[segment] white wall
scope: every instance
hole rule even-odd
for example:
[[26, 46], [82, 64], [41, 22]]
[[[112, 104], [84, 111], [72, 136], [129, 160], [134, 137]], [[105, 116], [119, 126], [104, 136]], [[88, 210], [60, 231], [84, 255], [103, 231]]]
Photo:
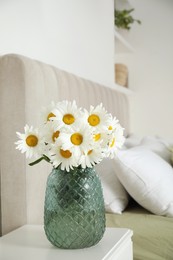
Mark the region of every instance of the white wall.
[[129, 53], [125, 55], [119, 55], [118, 59], [129, 65], [129, 82], [130, 88], [134, 90], [134, 96], [132, 99], [131, 120], [132, 118], [132, 131], [141, 135], [151, 134], [169, 138], [173, 138], [173, 55], [173, 32], [172, 28], [173, 22], [173, 0], [129, 0], [129, 4], [136, 9], [133, 13], [134, 18], [138, 18], [142, 21], [142, 25], [134, 24], [130, 32], [124, 33], [124, 35], [135, 49], [135, 53]]
[[17, 53], [52, 64], [60, 68], [76, 74], [85, 78], [99, 82], [103, 84], [112, 84], [114, 77], [114, 70], [113, 65], [114, 61], [113, 24], [113, 0], [0, 0], [0, 54], [11, 53]]
[[[17, 53], [49, 63], [78, 75], [110, 86], [114, 80], [114, 70], [113, 66], [114, 60], [113, 11], [113, 0], [108, 0], [0, 0], [0, 54], [11, 53]], [[121, 57], [129, 66], [129, 83], [135, 94], [132, 99], [131, 114], [131, 127], [133, 132], [143, 135], [146, 134], [156, 134], [168, 137], [172, 137], [173, 127], [173, 122], [172, 118], [173, 110], [173, 104], [172, 100], [173, 94], [173, 35], [171, 27], [173, 23], [173, 0], [129, 0], [131, 6], [135, 8], [134, 16], [142, 21], [142, 25], [134, 25], [130, 32], [125, 34], [134, 47], [136, 51]]]

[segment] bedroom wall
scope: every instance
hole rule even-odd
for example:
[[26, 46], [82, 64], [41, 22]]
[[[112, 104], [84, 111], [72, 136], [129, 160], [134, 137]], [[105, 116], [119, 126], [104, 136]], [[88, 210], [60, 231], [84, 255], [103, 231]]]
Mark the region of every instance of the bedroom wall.
[[[114, 61], [113, 8], [113, 1], [100, 0], [16, 0], [0, 0], [0, 54], [10, 53], [15, 52], [49, 63], [78, 75], [101, 83], [107, 85], [111, 85], [114, 78], [114, 69], [112, 65]], [[130, 88], [134, 90], [134, 94], [131, 98], [131, 130], [139, 135], [156, 134], [167, 137], [172, 137], [173, 123], [172, 117], [173, 107], [172, 97], [173, 95], [173, 35], [171, 29], [173, 22], [173, 0], [129, 0], [131, 6], [135, 8], [134, 16], [142, 20], [142, 25], [134, 25], [130, 32], [124, 34], [135, 49], [135, 53], [127, 53], [120, 58], [129, 65], [129, 82]]]
[[131, 121], [132, 131], [142, 136], [145, 135], [157, 135], [168, 138], [173, 138], [173, 122], [172, 118], [173, 112], [173, 37], [172, 29], [173, 21], [173, 0], [129, 0], [128, 2], [130, 6], [135, 8], [133, 14], [134, 18], [141, 19], [142, 25], [134, 24], [130, 32], [124, 32], [124, 36], [130, 43], [134, 47], [135, 51], [130, 53], [130, 52], [118, 56], [119, 60], [124, 61], [129, 67], [129, 87], [134, 90], [134, 94], [132, 98], [131, 117]]
[[83, 77], [108, 85], [113, 82], [114, 76], [114, 70], [113, 66], [114, 60], [114, 53], [113, 10], [113, 0], [108, 1], [104, 0], [45, 0], [0, 0], [0, 54], [11, 53], [17, 53], [43, 61]]

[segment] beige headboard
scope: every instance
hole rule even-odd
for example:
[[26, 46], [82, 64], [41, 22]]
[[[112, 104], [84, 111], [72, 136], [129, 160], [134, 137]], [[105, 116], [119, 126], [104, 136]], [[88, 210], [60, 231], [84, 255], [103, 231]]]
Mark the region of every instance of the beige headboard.
[[57, 101], [65, 99], [70, 100], [76, 100], [77, 104], [87, 108], [91, 105], [96, 105], [102, 102], [107, 110], [119, 119], [122, 126], [126, 129], [127, 135], [129, 131], [129, 115], [128, 100], [126, 95], [115, 90], [81, 78], [64, 71], [58, 69], [52, 66], [18, 55], [11, 54], [0, 57], [0, 144], [0, 230], [4, 234], [26, 223], [41, 223], [43, 218], [43, 209], [45, 185], [46, 180], [51, 168], [45, 163], [41, 163], [37, 166], [31, 167], [25, 161], [24, 155], [15, 150], [14, 142], [17, 140], [16, 131], [22, 132], [25, 124], [37, 126], [39, 118], [40, 109], [51, 102], [52, 100]]

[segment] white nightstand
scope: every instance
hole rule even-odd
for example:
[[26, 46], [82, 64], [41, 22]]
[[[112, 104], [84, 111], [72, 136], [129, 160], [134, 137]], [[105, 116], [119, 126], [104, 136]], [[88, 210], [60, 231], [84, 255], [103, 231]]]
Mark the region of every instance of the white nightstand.
[[17, 260], [22, 259], [29, 260], [33, 259], [42, 260], [69, 260], [110, 260], [133, 260], [133, 253], [131, 237], [132, 237], [132, 231], [127, 229], [119, 228], [107, 228], [103, 238], [97, 245], [89, 248], [84, 249], [70, 250], [59, 249], [51, 245], [45, 236], [43, 226], [33, 225], [26, 225], [0, 238], [0, 260]]

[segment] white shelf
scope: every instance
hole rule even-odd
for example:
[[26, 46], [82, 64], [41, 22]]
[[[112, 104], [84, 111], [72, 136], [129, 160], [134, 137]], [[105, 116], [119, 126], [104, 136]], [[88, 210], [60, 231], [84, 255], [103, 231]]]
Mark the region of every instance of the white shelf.
[[[135, 50], [129, 43], [116, 29], [116, 27], [114, 28], [115, 44], [115, 63], [117, 63], [117, 55], [127, 54], [127, 52], [135, 52]], [[123, 93], [127, 95], [131, 95], [135, 93], [130, 89], [126, 87], [120, 85], [116, 83], [115, 83], [113, 87], [118, 90], [118, 91]]]
[[131, 95], [135, 93], [134, 92], [128, 88], [126, 87], [121, 86], [116, 83], [115, 84], [115, 89], [116, 89], [121, 92], [127, 95]]
[[[116, 27], [114, 30], [115, 41], [117, 41], [117, 47], [119, 47], [118, 41], [120, 43], [122, 47], [124, 47], [126, 51], [134, 52], [135, 50], [125, 39], [121, 34], [117, 32]], [[116, 52], [122, 52], [117, 50], [116, 50]]]
[[111, 84], [111, 88], [115, 89], [120, 92], [129, 96], [129, 95], [133, 95], [134, 93], [135, 92], [126, 87], [120, 85], [116, 83], [115, 82], [112, 86]]

